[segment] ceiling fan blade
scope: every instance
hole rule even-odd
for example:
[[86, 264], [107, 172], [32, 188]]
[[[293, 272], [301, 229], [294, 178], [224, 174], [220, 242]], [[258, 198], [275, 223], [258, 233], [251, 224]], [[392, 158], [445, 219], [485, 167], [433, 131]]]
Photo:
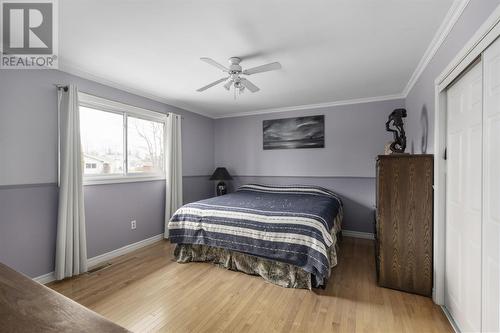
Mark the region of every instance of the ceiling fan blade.
[[282, 68], [280, 63], [278, 62], [275, 62], [255, 67], [245, 70], [241, 73], [248, 75], [264, 72], [280, 69]]
[[212, 59], [207, 57], [203, 57], [199, 59], [201, 60], [220, 69], [225, 72], [229, 72], [229, 69]]
[[198, 92], [201, 92], [205, 90], [222, 82], [228, 79], [227, 78], [227, 77], [223, 78], [222, 78], [207, 85], [201, 88], [197, 89]]
[[244, 78], [241, 78], [241, 81], [240, 81], [242, 85], [253, 93], [254, 93], [260, 90], [259, 88], [250, 81]]
[[233, 80], [231, 79], [229, 79], [226, 83], [225, 85], [224, 83], [224, 88], [229, 91], [232, 84], [233, 84]]

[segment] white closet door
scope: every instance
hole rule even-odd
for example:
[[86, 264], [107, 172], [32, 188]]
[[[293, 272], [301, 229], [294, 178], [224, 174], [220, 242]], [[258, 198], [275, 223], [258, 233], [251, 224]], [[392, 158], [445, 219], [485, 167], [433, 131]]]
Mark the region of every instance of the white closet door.
[[481, 260], [482, 176], [482, 67], [480, 62], [461, 77], [447, 91], [448, 126], [447, 137], [448, 158], [447, 164], [446, 227], [446, 261], [445, 284], [445, 305], [455, 320], [462, 332], [472, 331], [477, 332], [481, 330]]
[[500, 331], [499, 316], [499, 309], [500, 288], [499, 284], [500, 224], [500, 41], [498, 40], [484, 52], [483, 60], [484, 66], [484, 149], [484, 160], [483, 173], [484, 177], [483, 194], [483, 260], [482, 279], [483, 289], [482, 304], [483, 332], [496, 332]]

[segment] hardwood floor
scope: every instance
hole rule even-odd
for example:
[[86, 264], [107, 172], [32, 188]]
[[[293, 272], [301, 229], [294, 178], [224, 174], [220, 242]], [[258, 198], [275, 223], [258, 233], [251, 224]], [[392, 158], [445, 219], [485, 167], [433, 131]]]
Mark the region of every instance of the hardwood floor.
[[325, 290], [299, 290], [282, 288], [266, 282], [261, 278], [227, 270], [205, 263], [178, 264], [172, 260], [173, 247], [168, 241], [162, 241], [111, 261], [112, 265], [93, 273], [48, 285], [53, 289], [88, 307], [114, 322], [135, 332], [165, 331], [170, 332], [454, 332], [441, 310], [430, 298], [378, 287], [376, 284], [373, 241], [344, 237], [341, 246], [339, 265], [332, 270], [332, 278]]

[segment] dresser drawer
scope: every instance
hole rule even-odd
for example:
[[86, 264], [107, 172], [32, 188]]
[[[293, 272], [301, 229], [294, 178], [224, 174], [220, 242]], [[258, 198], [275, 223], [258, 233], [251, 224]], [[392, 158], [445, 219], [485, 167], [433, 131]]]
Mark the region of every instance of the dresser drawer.
[[433, 155], [414, 155], [406, 154], [384, 156], [379, 157], [377, 165], [377, 209], [374, 219], [375, 251], [375, 261], [377, 268], [377, 279], [380, 286], [414, 293], [431, 297], [432, 289], [432, 234], [433, 202], [432, 198], [433, 166]]

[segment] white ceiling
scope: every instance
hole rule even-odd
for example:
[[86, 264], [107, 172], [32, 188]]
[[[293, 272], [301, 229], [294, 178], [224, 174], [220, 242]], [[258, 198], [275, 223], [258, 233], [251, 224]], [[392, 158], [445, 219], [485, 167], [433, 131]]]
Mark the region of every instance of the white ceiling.
[[[219, 0], [215, 1], [199, 0], [105, 0], [60, 0], [60, 68], [70, 72], [85, 73], [109, 82], [167, 100], [172, 104], [213, 117], [223, 116], [258, 110], [401, 94], [452, 4], [453, 0], [265, 0]], [[243, 58], [242, 67], [247, 68], [278, 60], [283, 66], [282, 70], [253, 75], [249, 78], [262, 90], [253, 94], [247, 91], [236, 99], [220, 85], [199, 94], [196, 89], [224, 76], [222, 72], [198, 59], [203, 56], [211, 57], [226, 66], [228, 57], [235, 56]]]

